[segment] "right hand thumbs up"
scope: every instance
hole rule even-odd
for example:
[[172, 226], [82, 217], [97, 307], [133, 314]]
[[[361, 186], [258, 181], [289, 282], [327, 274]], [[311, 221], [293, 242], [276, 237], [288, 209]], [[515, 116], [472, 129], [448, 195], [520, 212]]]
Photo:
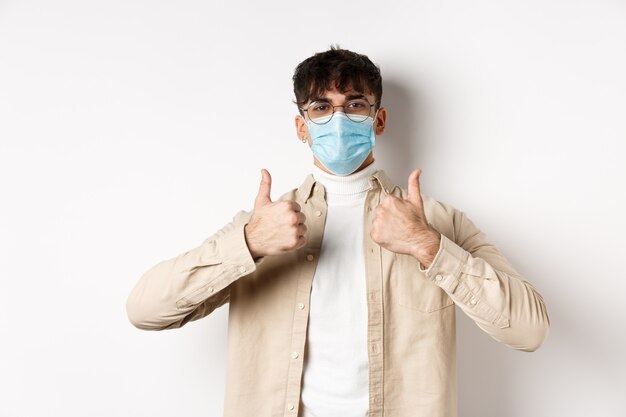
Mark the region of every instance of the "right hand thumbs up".
[[260, 184], [259, 191], [256, 198], [254, 208], [256, 209], [260, 207], [264, 206], [272, 202], [270, 197], [271, 187], [271, 177], [268, 171], [264, 169], [261, 170], [262, 176], [261, 182]]
[[253, 258], [257, 258], [262, 256], [279, 254], [298, 249], [306, 244], [306, 233], [305, 216], [301, 211], [301, 207], [297, 202], [290, 200], [284, 200], [272, 202], [270, 195], [271, 189], [271, 176], [267, 170], [261, 169], [262, 177], [251, 218], [244, 228], [246, 242]]

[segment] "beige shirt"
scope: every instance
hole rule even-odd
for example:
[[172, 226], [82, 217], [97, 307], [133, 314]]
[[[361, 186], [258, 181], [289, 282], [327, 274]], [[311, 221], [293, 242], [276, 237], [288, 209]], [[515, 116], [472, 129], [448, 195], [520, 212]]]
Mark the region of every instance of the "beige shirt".
[[[364, 243], [368, 316], [369, 390], [369, 417], [456, 417], [455, 304], [492, 338], [515, 349], [529, 352], [537, 349], [548, 334], [549, 320], [543, 298], [529, 282], [519, 274], [462, 211], [422, 194], [427, 221], [442, 234], [440, 248], [431, 265], [425, 270], [415, 257], [390, 252], [371, 241], [370, 232], [376, 207], [388, 193], [406, 199], [407, 190], [394, 185], [380, 169], [369, 179], [372, 186], [365, 199]], [[193, 320], [202, 318], [229, 302], [227, 374], [224, 417], [295, 417], [300, 415], [300, 398], [311, 287], [322, 239], [327, 208], [324, 187], [309, 174], [300, 187], [284, 194], [279, 198], [298, 201], [306, 217], [307, 245], [297, 251], [253, 260], [245, 243], [244, 228], [252, 213], [241, 210], [232, 221], [195, 248], [157, 264], [143, 274], [127, 298], [127, 311], [130, 322], [140, 329], [155, 330], [178, 328]]]

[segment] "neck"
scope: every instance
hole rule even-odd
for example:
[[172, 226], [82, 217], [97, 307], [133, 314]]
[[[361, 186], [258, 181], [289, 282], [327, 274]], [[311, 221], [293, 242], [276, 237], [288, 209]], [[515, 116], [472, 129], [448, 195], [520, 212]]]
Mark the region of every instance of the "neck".
[[378, 171], [375, 165], [374, 161], [368, 165], [355, 173], [345, 176], [339, 176], [325, 172], [320, 168], [314, 165], [313, 168], [313, 175], [315, 180], [320, 182], [324, 186], [326, 193], [326, 200], [328, 205], [343, 205], [356, 203], [364, 199], [370, 186], [369, 181], [369, 177]]

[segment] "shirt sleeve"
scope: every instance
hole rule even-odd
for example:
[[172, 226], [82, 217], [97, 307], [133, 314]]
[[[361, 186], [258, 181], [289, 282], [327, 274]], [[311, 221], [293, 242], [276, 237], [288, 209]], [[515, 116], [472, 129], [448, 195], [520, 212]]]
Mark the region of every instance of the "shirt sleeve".
[[144, 273], [137, 282], [127, 298], [126, 307], [128, 319], [135, 327], [145, 330], [158, 330], [178, 328], [191, 321], [205, 317], [217, 308], [230, 300], [230, 284], [236, 280], [252, 273], [264, 258], [252, 258], [245, 239], [244, 228], [252, 214], [242, 210], [235, 215], [232, 221], [208, 238], [199, 246], [170, 259], [159, 262]]
[[430, 266], [425, 269], [419, 264], [420, 269], [426, 277], [447, 292], [458, 307], [466, 314], [484, 331], [497, 340], [515, 349], [525, 351], [534, 351], [542, 344], [549, 331], [549, 319], [543, 298], [536, 288], [517, 272], [494, 245], [488, 242], [485, 236], [463, 212], [455, 209], [453, 218], [454, 226], [454, 241], [442, 234], [439, 250]]

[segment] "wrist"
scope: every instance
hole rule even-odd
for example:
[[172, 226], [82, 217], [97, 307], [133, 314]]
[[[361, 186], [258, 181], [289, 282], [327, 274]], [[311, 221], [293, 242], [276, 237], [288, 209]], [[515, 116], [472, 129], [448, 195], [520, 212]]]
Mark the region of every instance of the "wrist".
[[429, 226], [429, 231], [425, 237], [421, 240], [421, 244], [417, 246], [415, 253], [413, 255], [420, 263], [424, 268], [429, 268], [436, 256], [439, 250], [441, 242], [441, 234], [433, 228]]
[[249, 251], [252, 258], [256, 260], [258, 258], [262, 257], [263, 255], [258, 249], [253, 236], [253, 233], [251, 233], [251, 229], [248, 228], [249, 224], [244, 225], [244, 235], [247, 246]]

